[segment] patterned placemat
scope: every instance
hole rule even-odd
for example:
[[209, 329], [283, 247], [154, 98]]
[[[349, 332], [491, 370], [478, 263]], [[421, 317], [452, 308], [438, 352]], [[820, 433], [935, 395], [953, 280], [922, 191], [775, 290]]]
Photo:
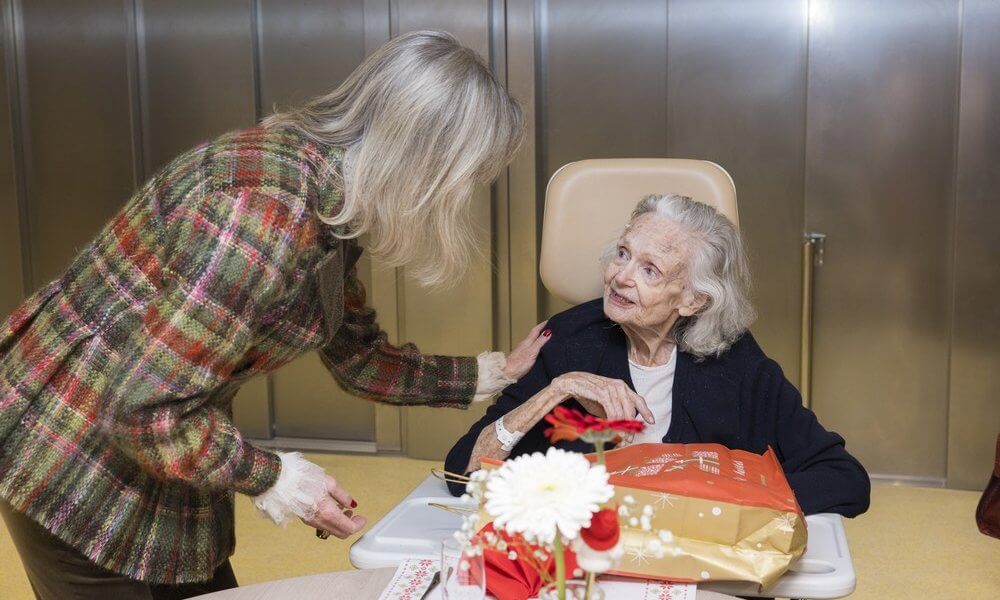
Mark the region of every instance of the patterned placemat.
[[389, 584], [380, 596], [379, 600], [419, 600], [430, 585], [432, 579], [438, 570], [438, 561], [429, 559], [408, 559], [400, 564]]
[[649, 580], [643, 580], [608, 576], [600, 578], [600, 587], [604, 591], [606, 599], [623, 600], [695, 600], [697, 588], [696, 584], [686, 584]]
[[[684, 584], [659, 581], [609, 576], [600, 578], [600, 586], [608, 600], [696, 600], [696, 584]], [[380, 596], [379, 600], [420, 600], [427, 589], [438, 569], [438, 561], [426, 559], [409, 559], [400, 564], [389, 584]], [[428, 599], [440, 598], [438, 590], [434, 590]]]

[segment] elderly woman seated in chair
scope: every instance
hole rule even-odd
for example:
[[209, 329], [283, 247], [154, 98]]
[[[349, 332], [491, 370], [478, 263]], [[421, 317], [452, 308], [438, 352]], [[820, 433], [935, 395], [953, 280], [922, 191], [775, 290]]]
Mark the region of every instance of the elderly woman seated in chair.
[[[718, 443], [730, 448], [762, 453], [770, 446], [775, 451], [804, 513], [834, 512], [853, 517], [864, 512], [869, 505], [870, 483], [864, 467], [845, 450], [844, 438], [823, 428], [775, 361], [768, 358], [747, 329], [756, 315], [747, 295], [750, 282], [748, 263], [738, 230], [711, 207], [682, 196], [649, 196], [639, 203], [621, 237], [605, 260], [603, 297], [574, 307], [550, 319], [551, 338], [528, 375], [505, 389], [495, 404], [452, 448], [446, 460], [447, 471], [464, 474], [479, 468], [481, 458], [503, 459], [546, 449], [551, 444], [545, 436], [545, 416], [561, 403], [609, 419], [642, 418], [648, 423], [645, 431], [624, 442]], [[588, 453], [594, 448], [580, 440], [555, 445]], [[463, 485], [450, 483], [452, 494], [461, 494]]]

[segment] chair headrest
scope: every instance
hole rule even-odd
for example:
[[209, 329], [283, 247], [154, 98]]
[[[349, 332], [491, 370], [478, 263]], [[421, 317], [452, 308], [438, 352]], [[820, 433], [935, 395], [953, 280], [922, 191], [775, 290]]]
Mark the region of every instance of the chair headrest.
[[621, 233], [631, 213], [642, 198], [651, 194], [680, 194], [712, 206], [739, 228], [735, 186], [729, 174], [720, 166], [708, 161], [685, 159], [595, 159], [569, 163], [558, 170], [552, 177], [547, 188], [543, 221], [539, 276], [550, 293], [575, 305], [602, 295], [600, 256]]

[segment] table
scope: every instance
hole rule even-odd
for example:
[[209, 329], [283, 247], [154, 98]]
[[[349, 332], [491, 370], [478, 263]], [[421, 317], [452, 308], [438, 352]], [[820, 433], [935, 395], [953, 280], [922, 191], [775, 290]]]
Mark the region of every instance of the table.
[[[352, 546], [349, 554], [352, 565], [361, 569], [395, 566], [407, 558], [436, 558], [440, 542], [460, 527], [462, 516], [428, 505], [434, 503], [463, 508], [470, 507], [451, 495], [443, 482], [430, 475]], [[821, 600], [844, 597], [855, 589], [856, 579], [841, 515], [819, 514], [806, 517], [809, 539], [806, 552], [778, 582], [765, 593], [768, 597], [773, 596]], [[699, 588], [740, 596], [760, 596], [754, 584], [739, 582], [709, 582], [699, 584]]]
[[[242, 587], [196, 597], [201, 600], [378, 600], [382, 592], [390, 582], [396, 568], [384, 568], [332, 573], [294, 578]], [[695, 600], [737, 600], [735, 597], [698, 589]], [[439, 587], [428, 596], [428, 600], [440, 600]]]
[[318, 575], [299, 577], [247, 586], [200, 596], [198, 600], [334, 600], [342, 598], [346, 600], [377, 600], [392, 578], [396, 567], [330, 573]]

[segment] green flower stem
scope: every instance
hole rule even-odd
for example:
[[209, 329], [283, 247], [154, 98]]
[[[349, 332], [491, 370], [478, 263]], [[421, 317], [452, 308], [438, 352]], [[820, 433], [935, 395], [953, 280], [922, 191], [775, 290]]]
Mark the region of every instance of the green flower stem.
[[588, 572], [586, 577], [585, 600], [590, 600], [595, 581], [596, 575], [594, 572]]
[[[598, 464], [606, 466], [604, 450], [604, 446], [605, 442], [602, 440], [595, 441], [595, 446]], [[590, 600], [595, 577], [594, 573], [588, 571], [586, 578], [585, 600]]]
[[553, 545], [553, 554], [555, 558], [556, 572], [556, 580], [558, 600], [566, 600], [566, 581], [565, 564], [564, 549], [560, 535], [557, 531]]

